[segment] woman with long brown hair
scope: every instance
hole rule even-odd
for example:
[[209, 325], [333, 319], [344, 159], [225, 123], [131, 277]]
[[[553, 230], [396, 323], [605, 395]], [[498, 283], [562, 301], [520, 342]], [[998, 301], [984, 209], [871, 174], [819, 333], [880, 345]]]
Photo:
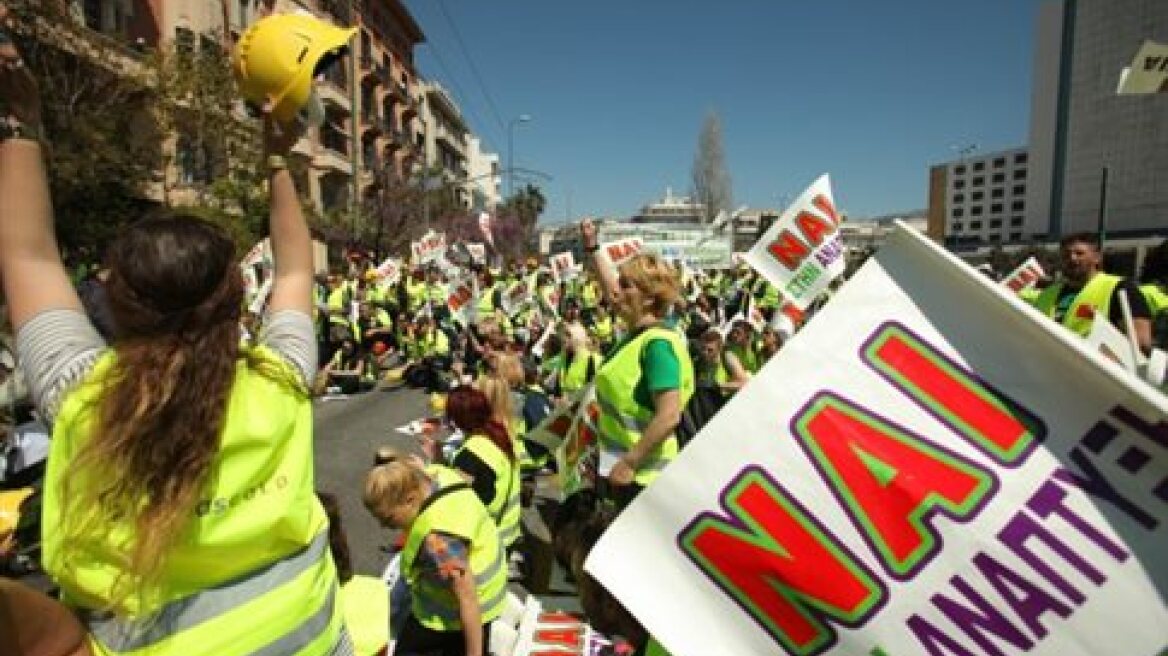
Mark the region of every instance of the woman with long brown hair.
[[11, 40], [0, 45], [0, 100], [5, 101], [7, 130], [0, 138], [0, 270], [22, 361], [39, 411], [54, 429], [44, 491], [43, 565], [85, 627], [94, 653], [324, 654], [350, 650], [336, 597], [337, 575], [328, 551], [327, 519], [313, 491], [312, 416], [308, 385], [317, 359], [311, 313], [312, 263], [311, 239], [284, 158], [299, 135], [265, 118], [271, 204], [270, 235], [275, 264], [269, 314], [257, 348], [239, 346], [243, 287], [234, 244], [221, 229], [193, 217], [163, 210], [126, 228], [108, 250], [108, 296], [115, 325], [115, 339], [108, 345], [90, 324], [59, 257], [41, 145], [39, 95]]
[[463, 446], [454, 456], [451, 465], [471, 477], [471, 487], [499, 526], [500, 538], [504, 547], [510, 547], [520, 537], [520, 473], [514, 442], [504, 425], [492, 417], [492, 406], [484, 393], [473, 387], [465, 385], [454, 388], [448, 396], [446, 407], [447, 418], [466, 436]]

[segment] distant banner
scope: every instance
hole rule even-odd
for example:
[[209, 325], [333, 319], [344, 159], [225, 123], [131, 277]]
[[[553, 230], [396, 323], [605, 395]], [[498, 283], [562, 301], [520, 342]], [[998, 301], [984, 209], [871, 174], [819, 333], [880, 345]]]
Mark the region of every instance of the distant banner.
[[494, 245], [492, 230], [492, 218], [490, 214], [486, 212], [482, 212], [479, 214], [478, 221], [480, 231], [483, 236], [485, 241], [493, 247]]
[[447, 287], [447, 306], [453, 316], [466, 323], [473, 319], [473, 312], [477, 295], [477, 283], [473, 276], [466, 276], [450, 282]]
[[429, 264], [438, 260], [446, 250], [447, 243], [445, 234], [430, 231], [420, 239], [411, 243], [411, 252], [414, 265], [420, 265]]
[[466, 247], [472, 258], [475, 263], [482, 264], [486, 264], [486, 255], [487, 251], [485, 246], [480, 243], [467, 243]]
[[840, 218], [833, 199], [829, 176], [825, 174], [813, 183], [782, 215], [746, 255], [745, 259], [751, 266], [779, 289], [787, 300], [801, 310], [805, 310], [827, 289], [832, 280], [843, 274], [845, 269], [844, 248], [839, 231]]
[[592, 551], [585, 566], [673, 656], [852, 655], [874, 656], [1093, 655], [1157, 656], [1168, 646], [1168, 454], [1168, 399], [1070, 333], [902, 223], [887, 242], [810, 322], [724, 407], [617, 519]]
[[1140, 95], [1162, 93], [1168, 93], [1168, 45], [1148, 40], [1144, 42], [1132, 61], [1131, 66], [1123, 69], [1117, 91], [1120, 95]]
[[270, 238], [264, 238], [255, 244], [243, 257], [240, 262], [240, 268], [244, 286], [245, 295], [250, 298], [257, 294], [261, 286], [272, 274], [273, 260], [270, 242]]
[[549, 261], [553, 275], [558, 282], [564, 282], [575, 278], [580, 272], [579, 268], [575, 262], [574, 255], [571, 251], [566, 251], [552, 256]]
[[1001, 280], [1000, 284], [1017, 294], [1031, 288], [1040, 280], [1046, 277], [1045, 272], [1036, 258], [1031, 256], [1005, 277]]
[[601, 245], [601, 252], [606, 259], [611, 263], [613, 267], [618, 267], [623, 263], [645, 249], [643, 240], [637, 237], [633, 237], [606, 243]]
[[375, 274], [381, 282], [391, 285], [395, 284], [401, 279], [402, 269], [400, 260], [394, 257], [388, 257], [379, 265], [374, 270]]

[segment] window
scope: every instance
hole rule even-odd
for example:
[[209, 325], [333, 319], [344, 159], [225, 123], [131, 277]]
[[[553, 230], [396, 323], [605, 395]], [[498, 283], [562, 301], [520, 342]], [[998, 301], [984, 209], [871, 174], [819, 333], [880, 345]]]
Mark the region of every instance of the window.
[[954, 218], [958, 218], [963, 217], [965, 211], [961, 208], [957, 208], [952, 211], [952, 215]]
[[953, 231], [956, 232], [960, 232], [963, 228], [963, 224], [959, 223], [954, 223], [953, 226]]
[[85, 0], [83, 6], [84, 21], [87, 28], [101, 31], [103, 20], [103, 2], [100, 0]]
[[982, 227], [982, 223], [980, 221], [977, 221], [970, 223], [970, 229], [975, 231], [979, 231]]
[[1020, 227], [1023, 223], [1023, 217], [1019, 216], [1013, 216], [1010, 221], [1010, 227]]
[[1002, 222], [1000, 219], [990, 220], [990, 228], [997, 229], [1002, 227]]
[[965, 181], [963, 180], [956, 180], [954, 183], [954, 188], [960, 190], [960, 189], [964, 189], [965, 185]]
[[1015, 170], [1013, 177], [1014, 180], [1025, 180], [1027, 176], [1027, 173], [1025, 169]]
[[1000, 188], [994, 188], [991, 193], [991, 198], [996, 199], [1001, 199], [1004, 194], [1004, 190]]
[[993, 161], [993, 168], [999, 169], [1004, 167], [1006, 162], [1005, 158], [995, 158]]
[[1025, 195], [1025, 185], [1015, 185], [1012, 190], [1013, 195]]
[[988, 238], [989, 242], [995, 243], [1000, 242], [1000, 235], [996, 234], [991, 234]]
[[1014, 156], [1014, 164], [1023, 164], [1027, 163], [1028, 159], [1027, 153], [1019, 153]]
[[1003, 205], [999, 203], [996, 203], [991, 206], [991, 213], [996, 214], [1000, 214], [1003, 210]]
[[979, 201], [983, 200], [984, 196], [984, 192], [980, 191], [976, 191], [971, 194], [971, 201]]
[[199, 37], [199, 51], [201, 56], [206, 57], [212, 57], [216, 54], [221, 52], [222, 49], [218, 41], [210, 34], [204, 34]]
[[1023, 200], [1017, 200], [1012, 203], [1012, 211], [1023, 211], [1025, 207], [1025, 204]]
[[973, 186], [984, 186], [984, 177], [977, 177], [973, 178], [972, 183]]
[[980, 206], [974, 206], [971, 210], [971, 216], [981, 216], [983, 212], [983, 208]]
[[959, 165], [955, 167], [954, 171], [955, 175], [963, 175], [966, 171], [966, 166], [964, 165]]
[[194, 53], [195, 45], [195, 34], [188, 28], [176, 28], [175, 37], [175, 47], [178, 52], [186, 55], [190, 55]]
[[964, 194], [955, 194], [952, 201], [955, 205], [956, 204], [964, 202]]
[[992, 177], [992, 183], [997, 184], [1003, 183], [1005, 180], [1005, 173], [995, 173]]
[[1022, 237], [1022, 232], [1013, 232], [1009, 234], [1009, 241], [1020, 241]]
[[983, 171], [985, 167], [985, 162], [977, 162], [973, 164], [973, 171], [978, 172]]

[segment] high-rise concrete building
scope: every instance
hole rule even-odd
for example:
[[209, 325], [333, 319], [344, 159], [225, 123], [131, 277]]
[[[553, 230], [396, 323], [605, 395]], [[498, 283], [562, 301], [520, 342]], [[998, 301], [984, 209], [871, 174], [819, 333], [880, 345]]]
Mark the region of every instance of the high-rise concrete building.
[[1074, 232], [1097, 230], [1100, 211], [1103, 170], [1108, 169], [1107, 208], [1107, 233], [1112, 236], [1140, 236], [1168, 232], [1168, 94], [1123, 97], [1115, 94], [1120, 72], [1145, 40], [1168, 41], [1168, 0], [1063, 0], [1042, 5], [1036, 33], [1030, 143], [1030, 181], [1027, 202], [1027, 225], [1047, 225], [1051, 239]]
[[927, 230], [929, 237], [953, 247], [1022, 242], [1045, 232], [1045, 226], [1026, 222], [1026, 203], [1029, 169], [1027, 148], [1019, 148], [973, 156], [935, 166], [931, 168]]

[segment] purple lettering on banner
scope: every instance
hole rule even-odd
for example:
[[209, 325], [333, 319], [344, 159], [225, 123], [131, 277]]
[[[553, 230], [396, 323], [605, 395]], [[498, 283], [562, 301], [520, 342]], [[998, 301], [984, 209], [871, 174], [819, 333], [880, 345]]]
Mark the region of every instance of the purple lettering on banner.
[[972, 559], [975, 566], [1039, 640], [1049, 633], [1040, 621], [1042, 615], [1051, 610], [1064, 619], [1070, 615], [1071, 609], [1045, 590], [986, 553], [979, 553]]
[[1162, 447], [1168, 450], [1168, 421], [1159, 421], [1155, 425], [1145, 421], [1132, 411], [1122, 406], [1118, 405], [1111, 410], [1111, 415], [1133, 429]]
[[998, 541], [1052, 584], [1075, 605], [1081, 605], [1086, 599], [1085, 595], [1064, 578], [1042, 557], [1030, 550], [1027, 543], [1030, 538], [1036, 538], [1045, 544], [1065, 561], [1097, 585], [1106, 578], [1083, 558], [1077, 554], [1029, 514], [1023, 511], [1015, 515], [997, 535]]
[[948, 655], [965, 656], [974, 656], [973, 652], [963, 646], [950, 636], [921, 616], [914, 614], [907, 619], [906, 625], [920, 643], [928, 652], [932, 656], [944, 656]]
[[932, 596], [932, 603], [956, 626], [971, 639], [977, 643], [985, 653], [994, 656], [1004, 656], [1004, 652], [994, 642], [987, 633], [1002, 639], [1021, 650], [1028, 650], [1035, 644], [1024, 633], [1010, 622], [1002, 612], [996, 609], [978, 592], [958, 575], [950, 579], [952, 584], [975, 608], [964, 605], [960, 602], [938, 593]]
[[1076, 446], [1069, 453], [1070, 460], [1078, 467], [1082, 475], [1065, 469], [1059, 470], [1055, 475], [1056, 479], [1079, 488], [1099, 499], [1110, 503], [1127, 515], [1134, 521], [1147, 530], [1154, 530], [1160, 525], [1156, 518], [1119, 493], [1090, 461], [1086, 453]]
[[[1123, 562], [1128, 558], [1129, 554], [1121, 545], [1114, 542], [1095, 527], [1090, 525], [1066, 506], [1064, 502], [1067, 497], [1066, 491], [1053, 481], [1047, 481], [1031, 498], [1027, 503], [1028, 508], [1044, 519], [1055, 513], [1073, 526], [1083, 535], [1089, 539], [1119, 562]], [[1060, 480], [1056, 473], [1056, 480]]]

